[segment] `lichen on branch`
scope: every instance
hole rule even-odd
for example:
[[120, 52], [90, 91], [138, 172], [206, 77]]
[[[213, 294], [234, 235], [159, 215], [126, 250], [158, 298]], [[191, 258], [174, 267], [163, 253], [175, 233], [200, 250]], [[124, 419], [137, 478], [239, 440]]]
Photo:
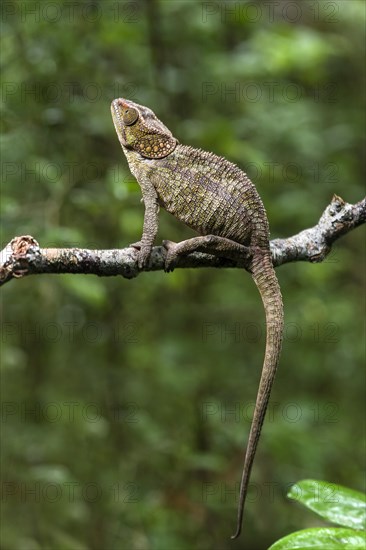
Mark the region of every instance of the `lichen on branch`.
[[[92, 274], [100, 276], [113, 276], [120, 275], [128, 279], [135, 277], [142, 271], [137, 264], [137, 250], [132, 247], [121, 249], [96, 250], [77, 248], [41, 248], [38, 243], [32, 236], [27, 235], [13, 238], [0, 253], [0, 286], [14, 278], [18, 278], [33, 274], [59, 274], [63, 273], [84, 274]], [[291, 262], [299, 261], [322, 262], [329, 253], [334, 242], [343, 235], [366, 222], [366, 198], [355, 204], [346, 203], [342, 198], [334, 195], [331, 202], [326, 208], [316, 225], [286, 239], [275, 239], [270, 242], [273, 263], [275, 267]], [[241, 267], [242, 263], [197, 252], [180, 259], [177, 268], [219, 267]], [[149, 264], [143, 271], [153, 271], [164, 270], [165, 250], [162, 245], [153, 248]]]

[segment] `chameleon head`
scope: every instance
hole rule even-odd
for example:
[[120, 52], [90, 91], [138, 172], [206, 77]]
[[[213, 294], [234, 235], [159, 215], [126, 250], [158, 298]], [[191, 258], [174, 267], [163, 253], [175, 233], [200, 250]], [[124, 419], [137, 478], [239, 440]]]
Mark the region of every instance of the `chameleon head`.
[[111, 110], [113, 120], [118, 137], [123, 148], [135, 151], [145, 158], [157, 159], [165, 157], [174, 151], [177, 141], [169, 130], [156, 116], [150, 109], [127, 99], [119, 98], [112, 101]]

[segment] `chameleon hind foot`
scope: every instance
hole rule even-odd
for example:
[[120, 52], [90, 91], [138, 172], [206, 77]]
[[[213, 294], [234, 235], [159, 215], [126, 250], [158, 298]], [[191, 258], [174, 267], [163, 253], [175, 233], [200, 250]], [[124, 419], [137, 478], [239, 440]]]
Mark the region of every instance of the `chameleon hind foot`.
[[167, 240], [163, 240], [163, 245], [166, 251], [165, 266], [165, 271], [169, 272], [173, 271], [177, 264], [180, 257], [185, 256], [193, 252], [200, 252], [230, 259], [241, 263], [243, 267], [247, 267], [252, 257], [252, 249], [229, 239], [213, 235], [207, 235], [192, 238], [178, 243]]

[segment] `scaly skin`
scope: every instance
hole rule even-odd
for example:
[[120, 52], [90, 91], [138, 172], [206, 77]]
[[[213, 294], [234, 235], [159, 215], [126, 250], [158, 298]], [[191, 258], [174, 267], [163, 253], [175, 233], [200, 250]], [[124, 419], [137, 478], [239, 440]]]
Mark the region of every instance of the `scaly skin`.
[[233, 539], [240, 535], [245, 501], [252, 467], [280, 355], [283, 329], [283, 307], [280, 289], [272, 263], [269, 245], [269, 230], [267, 216], [262, 202], [254, 185], [238, 167], [225, 159], [204, 151], [180, 144], [151, 110], [134, 102], [120, 98], [112, 101], [111, 110], [116, 131], [132, 172], [141, 186], [145, 209], [143, 234], [140, 242], [134, 245], [139, 249], [138, 264], [141, 269], [147, 264], [158, 229], [158, 216], [159, 206], [163, 206], [166, 210], [198, 232], [201, 236], [176, 244], [169, 241], [164, 242], [167, 249], [166, 270], [171, 270], [180, 256], [197, 250], [216, 254], [220, 256], [242, 258], [246, 269], [250, 272], [261, 295], [265, 310], [267, 331], [265, 357], [245, 456], [240, 488], [237, 527]]

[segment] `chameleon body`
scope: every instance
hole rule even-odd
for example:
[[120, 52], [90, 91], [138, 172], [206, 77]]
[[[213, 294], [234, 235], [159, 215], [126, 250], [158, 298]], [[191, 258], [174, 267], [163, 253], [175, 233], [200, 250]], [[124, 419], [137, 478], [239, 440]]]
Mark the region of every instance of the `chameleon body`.
[[201, 235], [178, 244], [167, 241], [163, 241], [167, 250], [166, 269], [171, 271], [179, 256], [195, 251], [208, 252], [223, 257], [243, 259], [243, 265], [251, 274], [261, 295], [265, 310], [267, 331], [265, 357], [245, 456], [240, 488], [237, 526], [233, 539], [240, 535], [245, 501], [252, 467], [281, 350], [283, 327], [283, 307], [280, 289], [272, 262], [269, 244], [269, 226], [264, 206], [255, 187], [243, 171], [231, 162], [214, 154], [180, 144], [150, 109], [122, 98], [113, 101], [111, 107], [112, 116], [117, 133], [131, 171], [140, 185], [145, 206], [145, 216], [141, 241], [133, 245], [138, 249], [138, 264], [141, 269], [147, 264], [158, 229], [158, 211], [161, 206]]

